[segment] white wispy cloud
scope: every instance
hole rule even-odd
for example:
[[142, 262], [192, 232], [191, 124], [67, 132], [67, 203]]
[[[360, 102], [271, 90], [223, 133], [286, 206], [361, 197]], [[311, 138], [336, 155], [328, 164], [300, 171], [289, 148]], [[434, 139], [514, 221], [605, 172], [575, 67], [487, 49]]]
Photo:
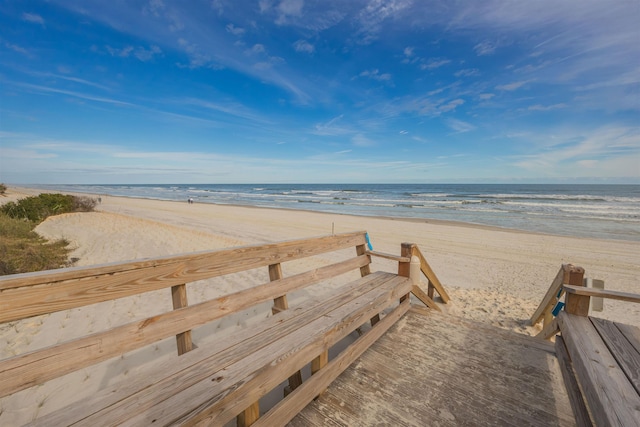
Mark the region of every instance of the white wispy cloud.
[[376, 39], [384, 21], [393, 18], [410, 7], [413, 1], [409, 0], [392, 0], [388, 1], [378, 0], [369, 0], [366, 6], [359, 13], [356, 19], [359, 29], [357, 34], [359, 43], [368, 44], [372, 42]]
[[458, 71], [454, 73], [454, 76], [459, 77], [467, 77], [476, 76], [480, 75], [480, 70], [476, 68], [472, 68], [470, 69], [463, 69]]
[[495, 44], [489, 41], [484, 41], [474, 46], [474, 50], [478, 56], [490, 55], [490, 54], [494, 53], [497, 47]]
[[527, 110], [532, 111], [547, 111], [561, 109], [566, 108], [569, 106], [567, 104], [563, 103], [557, 103], [559, 104], [548, 105], [546, 106], [538, 104], [534, 105], [528, 107]]
[[111, 56], [116, 57], [127, 58], [131, 56], [135, 57], [141, 61], [145, 62], [151, 60], [156, 56], [162, 54], [162, 50], [158, 46], [154, 45], [150, 46], [148, 49], [144, 47], [140, 46], [135, 47], [130, 45], [120, 48], [115, 48], [106, 44], [105, 49]]
[[322, 123], [317, 123], [314, 127], [314, 129], [310, 132], [316, 135], [327, 136], [334, 136], [352, 134], [355, 132], [352, 127], [342, 124], [344, 115], [340, 115], [333, 118], [326, 122]]
[[638, 166], [638, 159], [640, 155], [640, 127], [607, 125], [599, 128], [588, 130], [582, 129], [554, 129], [548, 134], [536, 133], [532, 140], [531, 153], [514, 158], [514, 165], [519, 168], [537, 171], [539, 175], [556, 176], [561, 175], [578, 177], [589, 175], [584, 173], [584, 166], [593, 167], [598, 166], [597, 176], [627, 177], [636, 178], [640, 177], [640, 170]]
[[355, 134], [351, 139], [352, 143], [356, 146], [361, 147], [370, 147], [376, 144], [375, 143], [375, 142], [362, 134]]
[[446, 124], [457, 133], [464, 133], [475, 130], [476, 126], [472, 124], [458, 119], [451, 118], [446, 120]]
[[279, 15], [275, 23], [281, 25], [286, 23], [290, 17], [298, 17], [302, 16], [302, 11], [304, 4], [304, 0], [281, 0], [276, 9]]
[[43, 25], [44, 27], [45, 22], [43, 18], [40, 15], [32, 13], [23, 13], [22, 15], [22, 19], [27, 22]]
[[108, 104], [131, 107], [136, 105], [116, 99], [103, 97], [81, 92], [67, 90], [44, 86], [25, 83], [14, 83], [15, 86], [37, 93], [54, 93], [66, 95], [77, 98], [87, 100]]
[[293, 45], [294, 49], [298, 52], [303, 52], [311, 54], [315, 51], [315, 47], [312, 44], [305, 40], [300, 39], [296, 41]]
[[5, 41], [4, 44], [7, 48], [19, 53], [23, 54], [27, 56], [31, 56], [31, 53], [26, 49], [22, 47], [15, 44], [11, 43]]
[[383, 82], [386, 81], [390, 81], [392, 77], [390, 73], [380, 73], [378, 69], [373, 69], [371, 70], [367, 70], [363, 71], [358, 75], [361, 77], [367, 77], [372, 79], [375, 80]]
[[439, 68], [452, 62], [448, 59], [438, 58], [433, 58], [431, 59], [425, 63], [421, 64], [420, 67], [423, 70], [431, 70]]
[[518, 81], [507, 84], [499, 85], [496, 86], [495, 89], [503, 91], [514, 91], [531, 82], [533, 80], [525, 80], [521, 81]]
[[234, 26], [234, 24], [230, 23], [225, 27], [226, 31], [236, 36], [241, 36], [247, 31], [243, 28]]

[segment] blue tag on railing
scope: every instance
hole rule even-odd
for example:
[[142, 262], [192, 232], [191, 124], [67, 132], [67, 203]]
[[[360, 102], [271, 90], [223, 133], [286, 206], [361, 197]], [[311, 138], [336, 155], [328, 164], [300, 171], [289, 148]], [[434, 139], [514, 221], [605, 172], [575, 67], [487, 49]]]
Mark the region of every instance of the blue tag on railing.
[[372, 251], [373, 249], [368, 233], [366, 233], [365, 236], [366, 242], [369, 250]]
[[556, 317], [562, 309], [564, 307], [565, 303], [560, 301], [559, 300], [554, 308], [553, 307], [552, 313], [554, 317]]

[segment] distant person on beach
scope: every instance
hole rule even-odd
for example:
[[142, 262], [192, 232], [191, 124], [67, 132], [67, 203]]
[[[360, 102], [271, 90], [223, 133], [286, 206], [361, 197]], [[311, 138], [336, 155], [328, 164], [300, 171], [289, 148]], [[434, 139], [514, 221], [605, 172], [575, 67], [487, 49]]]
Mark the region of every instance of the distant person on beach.
[[195, 201], [191, 198], [189, 198], [188, 201], [189, 204], [193, 204], [194, 202]]

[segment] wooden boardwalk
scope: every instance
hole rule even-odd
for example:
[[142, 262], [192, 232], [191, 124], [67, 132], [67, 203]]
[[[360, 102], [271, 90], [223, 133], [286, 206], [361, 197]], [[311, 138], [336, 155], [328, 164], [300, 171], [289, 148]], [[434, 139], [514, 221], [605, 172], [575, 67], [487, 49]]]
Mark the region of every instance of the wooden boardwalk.
[[311, 403], [290, 422], [289, 426], [371, 426], [375, 425], [412, 426], [506, 425], [571, 426], [575, 424], [553, 344], [490, 326], [432, 312], [425, 314], [413, 308], [335, 381], [321, 397]]

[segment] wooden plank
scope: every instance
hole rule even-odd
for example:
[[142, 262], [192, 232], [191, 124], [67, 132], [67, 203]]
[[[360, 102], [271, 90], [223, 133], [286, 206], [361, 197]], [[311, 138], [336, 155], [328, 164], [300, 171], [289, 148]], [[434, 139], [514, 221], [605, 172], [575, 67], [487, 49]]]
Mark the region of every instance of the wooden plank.
[[244, 411], [237, 416], [237, 427], [248, 427], [254, 424], [258, 420], [260, 416], [260, 412], [259, 401], [251, 405]]
[[438, 293], [445, 304], [449, 302], [450, 298], [435, 273], [418, 247], [419, 246], [414, 246], [411, 255], [415, 255], [419, 257], [421, 265], [421, 270], [427, 278], [429, 282], [435, 289]]
[[[330, 385], [326, 394], [303, 409], [299, 415], [305, 416], [311, 409], [333, 420], [340, 420], [342, 425], [397, 425], [383, 421], [400, 413], [402, 420], [416, 420], [408, 425], [492, 425], [575, 426], [554, 352], [550, 354], [528, 346], [528, 342], [540, 342], [549, 347], [549, 343], [522, 336], [513, 332], [481, 325], [479, 329], [458, 326], [458, 322], [448, 323], [452, 317], [432, 311], [426, 316], [408, 313], [377, 341], [349, 368]], [[332, 395], [340, 397], [336, 405], [328, 405], [327, 398]], [[483, 333], [485, 329], [496, 330], [498, 336]], [[505, 333], [517, 339], [500, 338]], [[359, 402], [348, 395], [363, 397]], [[352, 412], [361, 416], [351, 418]], [[465, 325], [474, 323], [469, 321], [460, 323]]]
[[636, 351], [640, 352], [640, 328], [630, 325], [614, 322], [620, 331], [624, 334], [626, 338], [634, 347]]
[[[289, 378], [289, 383], [288, 387], [285, 387], [284, 394], [286, 396], [293, 390], [303, 383], [301, 371], [298, 371]], [[273, 315], [285, 310], [289, 308], [286, 295], [283, 295], [274, 299], [274, 306], [272, 310]], [[271, 281], [281, 280], [283, 278], [282, 267], [280, 263], [269, 265], [269, 277]]]
[[588, 427], [593, 425], [581, 391], [575, 376], [571, 361], [564, 342], [561, 336], [556, 336], [555, 347], [558, 360], [561, 370], [568, 396], [576, 421], [577, 427]]
[[[602, 297], [592, 297], [591, 299], [592, 311], [602, 312], [604, 309], [604, 302]], [[597, 289], [604, 290], [604, 280], [595, 279], [591, 279], [591, 288]]]
[[[410, 276], [411, 265], [410, 261], [413, 248], [416, 245], [412, 243], [401, 243], [401, 257], [408, 258], [410, 262], [398, 262], [398, 276], [405, 277], [409, 278]], [[410, 294], [406, 294], [408, 295], [403, 295], [400, 299], [401, 304], [405, 299], [410, 299]]]
[[566, 303], [564, 309], [567, 313], [575, 315], [583, 316], [587, 317], [589, 313], [590, 301], [590, 297], [588, 296], [566, 293]]
[[[275, 264], [271, 264], [268, 268], [270, 281], [274, 281], [279, 280], [283, 278], [281, 262]], [[288, 309], [288, 303], [286, 295], [282, 295], [274, 299], [274, 307], [271, 314], [275, 314], [281, 311]]]
[[584, 283], [584, 270], [580, 267], [574, 267], [569, 272], [569, 277], [563, 286], [564, 291], [567, 293], [565, 302], [566, 302], [564, 309], [567, 313], [582, 316], [588, 316], [590, 303], [590, 297], [588, 296], [577, 294], [572, 292], [568, 292], [567, 286], [574, 286], [583, 287]]
[[412, 289], [412, 293], [422, 302], [428, 307], [434, 309], [441, 312], [441, 308], [427, 295], [421, 287], [417, 285], [413, 285]]
[[[211, 373], [224, 371], [231, 365], [300, 330], [302, 325], [306, 325], [326, 316], [327, 311], [336, 310], [347, 305], [346, 295], [353, 299], [359, 298], [386, 284], [398, 287], [402, 280], [389, 273], [376, 272], [364, 278], [352, 282], [337, 290], [323, 301], [316, 301], [294, 308], [265, 320], [255, 327], [238, 331], [226, 339], [197, 349], [182, 356], [178, 361], [170, 360], [163, 363], [135, 383], [130, 382], [116, 384], [85, 399], [74, 406], [73, 411], [63, 409], [39, 419], [37, 425], [68, 425], [83, 420], [88, 424], [93, 420], [99, 424], [104, 424], [103, 417], [114, 411], [118, 411], [122, 419], [114, 424], [118, 424], [124, 421], [128, 413], [133, 416], [137, 412], [150, 411], [153, 406], [170, 398], [179, 392], [177, 385], [183, 390], [201, 382], [207, 385], [200, 392], [204, 396], [210, 396], [209, 389], [212, 377], [217, 385], [220, 377]], [[319, 349], [318, 353], [309, 356], [306, 363], [323, 350]], [[187, 399], [182, 404], [191, 401]]]
[[170, 258], [159, 258], [141, 262], [116, 264], [105, 267], [78, 268], [59, 272], [48, 271], [0, 279], [0, 323], [116, 299], [203, 279], [234, 273], [275, 263], [293, 260], [363, 244], [365, 240], [364, 232], [360, 232], [264, 245], [249, 246], [217, 251], [202, 252]]
[[[154, 419], [160, 425], [167, 423], [208, 425], [215, 420], [215, 424], [223, 424], [230, 420], [245, 407], [265, 394], [279, 384], [293, 372], [300, 369], [321, 352], [339, 341], [352, 332], [374, 313], [379, 312], [393, 303], [402, 294], [410, 291], [410, 282], [397, 277], [385, 283], [368, 294], [364, 295], [302, 327], [282, 339], [268, 345], [244, 358], [239, 362], [225, 368], [222, 376], [216, 372], [210, 373], [208, 377], [178, 394], [173, 395], [150, 412], [139, 410], [137, 404], [121, 414], [130, 417], [132, 410], [139, 413], [128, 420], [133, 424], [147, 424]], [[184, 402], [191, 402], [191, 410], [184, 407]], [[220, 377], [220, 382], [211, 381]], [[104, 422], [104, 417], [95, 418]], [[298, 390], [306, 384], [308, 379]]]
[[274, 295], [280, 295], [350, 271], [368, 262], [367, 256], [362, 256], [268, 283], [215, 299], [117, 327], [98, 333], [29, 353], [0, 361], [0, 397], [22, 390], [119, 355], [204, 324], [230, 314], [270, 300]]
[[399, 262], [410, 262], [410, 258], [400, 256], [376, 251], [366, 251], [367, 254], [373, 256], [387, 259]]
[[532, 326], [540, 322], [543, 318], [546, 312], [550, 312], [558, 299], [558, 295], [561, 290], [565, 273], [565, 266], [569, 265], [563, 265], [558, 272], [547, 291], [542, 301], [532, 316], [530, 322]]
[[386, 316], [373, 328], [360, 337], [331, 362], [321, 371], [307, 381], [287, 399], [280, 402], [258, 421], [254, 426], [263, 426], [284, 425], [306, 406], [320, 391], [324, 389], [332, 382], [350, 365], [359, 357], [399, 319], [407, 312], [410, 306], [409, 301], [407, 299]]
[[597, 330], [613, 356], [637, 392], [640, 394], [640, 354], [634, 346], [629, 341], [618, 327], [611, 321], [591, 317], [590, 319]]
[[[361, 244], [356, 246], [356, 252], [358, 256], [365, 255], [370, 258], [367, 252], [365, 244]], [[360, 268], [361, 275], [362, 277], [366, 275], [370, 274], [370, 265], [368, 264], [361, 267]]]
[[590, 288], [579, 286], [565, 285], [564, 288], [567, 293], [574, 295], [605, 298], [637, 303], [640, 302], [640, 294], [631, 293], [609, 290]]
[[[365, 245], [364, 244], [356, 246], [356, 252], [358, 256], [364, 255], [368, 256], [370, 261], [370, 255], [367, 250]], [[370, 264], [368, 264], [360, 268], [361, 278], [371, 273]], [[370, 323], [372, 327], [381, 319], [378, 313], [370, 319]]]
[[[311, 363], [311, 372], [312, 376], [318, 373], [322, 369], [326, 366], [329, 360], [329, 354], [328, 350], [323, 351], [320, 355], [313, 359]], [[318, 393], [317, 397], [326, 391], [323, 389]], [[379, 318], [376, 322], [377, 323], [379, 322]]]
[[[171, 289], [173, 306], [174, 310], [186, 307], [188, 306], [186, 284], [173, 286]], [[193, 349], [191, 330], [189, 330], [176, 334], [176, 340], [178, 355], [181, 355]]]
[[595, 425], [628, 426], [640, 424], [640, 398], [628, 379], [611, 354], [593, 325], [587, 317], [572, 315], [562, 311], [557, 318], [577, 377], [591, 413]]
[[546, 325], [536, 336], [536, 338], [541, 338], [547, 340], [551, 339], [551, 338], [559, 332], [559, 328], [557, 320], [554, 318], [551, 322]]

